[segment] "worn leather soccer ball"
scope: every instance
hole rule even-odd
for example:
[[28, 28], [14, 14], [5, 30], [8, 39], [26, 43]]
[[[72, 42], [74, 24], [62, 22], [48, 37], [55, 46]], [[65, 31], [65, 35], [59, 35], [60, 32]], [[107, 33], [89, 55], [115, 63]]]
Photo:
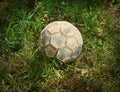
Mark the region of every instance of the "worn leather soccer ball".
[[42, 31], [40, 35], [40, 44], [43, 49], [45, 52], [46, 56], [51, 57], [55, 57], [60, 60], [63, 61], [73, 60], [77, 58], [79, 55], [82, 49], [83, 41], [80, 31], [73, 25], [71, 23], [64, 21], [57, 21], [53, 22], [47, 25]]

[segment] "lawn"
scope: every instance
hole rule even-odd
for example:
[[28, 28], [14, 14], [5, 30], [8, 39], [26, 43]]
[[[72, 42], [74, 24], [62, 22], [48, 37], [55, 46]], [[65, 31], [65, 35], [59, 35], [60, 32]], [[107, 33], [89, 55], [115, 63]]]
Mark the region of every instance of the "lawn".
[[[15, 0], [4, 0], [0, 2], [0, 92], [119, 92], [120, 90], [120, 4], [119, 0], [75, 0], [25, 0], [21, 1]], [[71, 23], [77, 27], [80, 31], [82, 35], [83, 39], [83, 48], [81, 53], [76, 60], [64, 63], [54, 58], [49, 58], [45, 56], [42, 52], [43, 49], [39, 47], [39, 39], [40, 33], [45, 26], [50, 23], [54, 21], [58, 21], [62, 20], [67, 21]]]

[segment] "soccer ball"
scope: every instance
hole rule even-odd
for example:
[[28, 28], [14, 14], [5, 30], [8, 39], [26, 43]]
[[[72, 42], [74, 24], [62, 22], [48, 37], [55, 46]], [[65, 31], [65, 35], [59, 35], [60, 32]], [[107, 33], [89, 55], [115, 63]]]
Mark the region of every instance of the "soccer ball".
[[60, 60], [64, 62], [65, 61], [72, 60], [76, 59], [79, 55], [82, 49], [82, 46], [83, 42], [81, 34], [77, 28], [75, 26], [68, 22], [64, 21], [56, 21], [54, 22], [53, 22], [47, 25], [42, 31], [40, 35], [40, 44], [43, 49], [45, 52], [46, 56], [51, 57], [55, 57]]

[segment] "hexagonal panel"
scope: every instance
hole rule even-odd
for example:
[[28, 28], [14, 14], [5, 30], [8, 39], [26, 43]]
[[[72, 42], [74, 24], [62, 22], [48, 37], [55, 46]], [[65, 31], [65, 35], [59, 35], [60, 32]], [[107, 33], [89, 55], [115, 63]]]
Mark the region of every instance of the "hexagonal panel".
[[82, 46], [80, 46], [76, 48], [72, 55], [72, 58], [74, 58], [78, 57], [82, 49]]
[[59, 51], [58, 49], [57, 58], [58, 59], [62, 61], [65, 61], [70, 59], [72, 54], [72, 51], [66, 47], [65, 48], [61, 48]]
[[67, 38], [67, 45], [70, 49], [74, 50], [78, 45], [77, 39], [74, 37], [71, 37]]
[[59, 48], [66, 46], [65, 45], [66, 39], [64, 35], [59, 32], [60, 33], [56, 33], [51, 36], [51, 43], [54, 47]]
[[50, 42], [51, 36], [50, 38], [50, 33], [46, 30], [41, 34], [40, 38], [42, 47], [43, 46], [45, 46], [49, 44]]
[[54, 57], [56, 55], [57, 51], [57, 49], [51, 45], [49, 45], [45, 48], [45, 52], [48, 57]]
[[44, 46], [42, 42], [42, 35], [40, 35], [39, 43], [41, 47], [42, 46], [43, 47]]
[[53, 34], [54, 33], [60, 32], [60, 25], [59, 25], [56, 23], [52, 23], [52, 25], [50, 25], [47, 29], [49, 32]]
[[78, 41], [78, 43], [82, 45], [83, 43], [82, 37], [80, 32], [77, 30], [76, 29], [76, 34], [75, 35]]

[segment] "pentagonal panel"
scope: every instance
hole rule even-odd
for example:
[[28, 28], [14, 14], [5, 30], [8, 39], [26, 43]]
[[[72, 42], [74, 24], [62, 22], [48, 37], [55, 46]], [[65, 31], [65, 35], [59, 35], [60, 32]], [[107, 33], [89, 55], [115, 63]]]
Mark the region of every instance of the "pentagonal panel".
[[76, 48], [72, 55], [72, 58], [74, 58], [78, 57], [82, 49], [82, 46], [80, 46]]
[[66, 46], [65, 45], [65, 43], [66, 39], [64, 35], [63, 35], [59, 32], [60, 33], [56, 33], [51, 36], [51, 43], [54, 47], [59, 48]]
[[48, 45], [50, 41], [51, 37], [49, 36], [51, 35], [47, 30], [45, 31], [41, 34], [40, 41], [41, 39], [41, 45], [44, 46]]
[[74, 50], [78, 45], [77, 39], [74, 37], [69, 37], [67, 40], [67, 45], [70, 49]]
[[54, 47], [50, 45], [49, 45], [45, 48], [45, 52], [48, 57], [54, 57], [56, 55], [57, 51], [58, 50]]
[[71, 58], [72, 52], [71, 50], [66, 47], [64, 48], [60, 48], [62, 49], [58, 50], [57, 57], [59, 60], [65, 61]]
[[61, 32], [66, 36], [73, 36], [74, 34], [74, 28], [73, 30], [70, 26], [66, 25], [61, 25]]
[[60, 25], [59, 25], [56, 23], [52, 23], [52, 25], [50, 25], [47, 29], [49, 32], [53, 34], [54, 33], [60, 32]]

